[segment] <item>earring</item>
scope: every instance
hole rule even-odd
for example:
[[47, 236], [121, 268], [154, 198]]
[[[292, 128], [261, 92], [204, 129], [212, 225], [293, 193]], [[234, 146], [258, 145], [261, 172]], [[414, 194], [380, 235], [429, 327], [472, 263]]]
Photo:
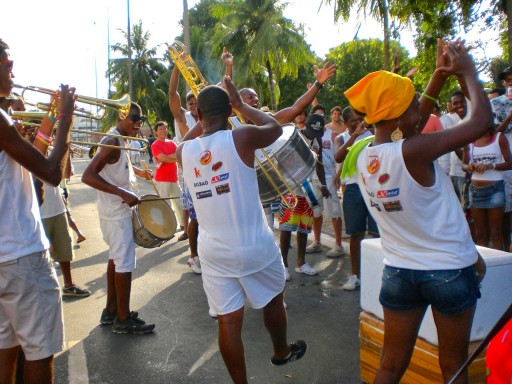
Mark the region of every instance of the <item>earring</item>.
[[403, 133], [398, 126], [397, 127], [391, 134], [391, 141], [393, 142], [397, 142], [403, 139]]

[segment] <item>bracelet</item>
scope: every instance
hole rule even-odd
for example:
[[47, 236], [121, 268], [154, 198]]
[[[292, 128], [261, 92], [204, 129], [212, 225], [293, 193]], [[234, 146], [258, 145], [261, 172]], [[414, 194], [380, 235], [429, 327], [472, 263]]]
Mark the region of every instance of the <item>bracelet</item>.
[[47, 114], [46, 117], [54, 124], [56, 123], [57, 119], [55, 118], [56, 117], [50, 114]]
[[433, 102], [434, 103], [438, 102], [437, 101], [436, 99], [429, 95], [425, 93], [423, 93], [422, 96], [423, 97]]
[[60, 114], [57, 116], [57, 120], [61, 120], [61, 119], [66, 117], [70, 118], [74, 116], [71, 114]]
[[44, 133], [40, 130], [38, 130], [36, 136], [38, 138], [42, 139], [49, 144], [51, 144], [52, 140], [52, 137], [49, 136]]
[[41, 137], [37, 135], [36, 138], [38, 140], [42, 143], [46, 145], [46, 146], [50, 146], [50, 143], [45, 140]]
[[318, 89], [322, 89], [323, 88], [323, 84], [322, 84], [316, 80], [314, 83], [314, 84]]

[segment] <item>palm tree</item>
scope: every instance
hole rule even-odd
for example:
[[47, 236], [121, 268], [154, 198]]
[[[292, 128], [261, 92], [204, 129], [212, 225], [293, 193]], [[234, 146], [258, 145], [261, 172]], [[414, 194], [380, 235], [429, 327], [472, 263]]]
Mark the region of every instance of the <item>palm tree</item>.
[[[134, 101], [138, 101], [146, 114], [156, 114], [156, 118], [161, 119], [159, 111], [162, 110], [156, 104], [159, 99], [155, 83], [160, 76], [165, 73], [167, 69], [159, 58], [156, 57], [158, 47], [148, 48], [148, 42], [151, 36], [149, 32], [143, 30], [142, 21], [140, 21], [132, 27], [131, 39], [133, 84], [133, 92], [132, 97]], [[109, 69], [116, 91], [113, 95], [114, 99], [128, 92], [129, 74], [128, 67], [129, 63], [128, 56], [128, 44], [124, 43], [117, 43], [111, 46], [112, 52], [117, 52], [121, 54], [121, 58], [111, 60], [109, 64]], [[124, 41], [128, 40], [127, 32], [120, 30], [124, 36]]]
[[291, 21], [283, 16], [283, 10], [286, 5], [274, 0], [231, 0], [212, 6], [212, 15], [219, 20], [216, 26], [213, 42], [219, 51], [225, 45], [235, 57], [235, 70], [237, 83], [252, 84], [250, 80], [263, 75], [268, 81], [271, 109], [276, 109], [276, 99], [278, 87], [278, 81], [283, 77], [289, 75], [296, 77], [299, 67], [313, 63], [313, 56], [303, 37]]

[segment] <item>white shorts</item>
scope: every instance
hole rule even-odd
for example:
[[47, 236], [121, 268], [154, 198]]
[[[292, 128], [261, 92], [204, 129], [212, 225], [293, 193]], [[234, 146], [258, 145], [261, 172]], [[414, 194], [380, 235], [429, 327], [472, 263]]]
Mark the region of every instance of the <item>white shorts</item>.
[[328, 188], [329, 192], [331, 196], [328, 198], [323, 198], [323, 215], [327, 220], [331, 219], [342, 218], [342, 211], [341, 202], [339, 198], [337, 189], [334, 182], [335, 178], [326, 178], [326, 184]]
[[100, 226], [103, 237], [104, 240], [109, 247], [109, 259], [113, 260], [115, 267], [115, 272], [120, 273], [124, 273], [133, 272], [136, 266], [135, 253], [135, 246], [133, 230], [132, 217], [128, 217], [117, 220], [108, 220], [100, 218]]
[[171, 206], [173, 210], [179, 226], [183, 226], [182, 208], [181, 199], [181, 194], [182, 192], [180, 186], [177, 182], [165, 182], [155, 181], [155, 185], [160, 197], [174, 197], [170, 201]]
[[12, 261], [0, 264], [0, 349], [7, 349], [20, 345], [27, 360], [32, 361], [44, 359], [53, 355], [63, 350], [63, 320], [61, 294], [56, 274], [51, 262], [48, 250], [28, 255]]
[[222, 315], [231, 313], [243, 307], [246, 299], [251, 307], [255, 309], [259, 309], [264, 307], [275, 297], [284, 291], [285, 285], [284, 266], [281, 256], [278, 257], [268, 266], [262, 270], [249, 275], [237, 278], [232, 278], [206, 275], [203, 271], [202, 277], [204, 289], [206, 293], [209, 305], [217, 314]]

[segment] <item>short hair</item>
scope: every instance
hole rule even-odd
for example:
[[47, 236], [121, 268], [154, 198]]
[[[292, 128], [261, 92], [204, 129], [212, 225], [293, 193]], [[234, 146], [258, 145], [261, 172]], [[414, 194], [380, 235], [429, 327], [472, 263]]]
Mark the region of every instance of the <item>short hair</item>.
[[341, 113], [342, 113], [342, 111], [341, 107], [337, 106], [335, 106], [331, 109], [330, 114], [332, 114], [335, 112], [333, 111], [337, 111]]
[[195, 94], [191, 91], [189, 91], [186, 96], [186, 101], [188, 102], [190, 98], [195, 97]]
[[197, 98], [197, 106], [203, 118], [209, 118], [216, 117], [228, 119], [230, 112], [230, 102], [228, 93], [221, 87], [214, 85], [210, 85], [201, 90]]
[[159, 128], [158, 127], [162, 126], [162, 125], [166, 127], [166, 131], [168, 127], [168, 124], [164, 121], [158, 121], [154, 126], [154, 131], [157, 132], [155, 131]]
[[451, 103], [451, 99], [456, 96], [461, 96], [464, 100], [465, 98], [465, 96], [463, 92], [459, 90], [460, 91], [454, 91], [450, 96], [450, 101]]
[[345, 108], [344, 108], [342, 112], [342, 117], [344, 121], [348, 121], [350, 117], [350, 115], [354, 112], [352, 108], [350, 106]]
[[501, 96], [505, 94], [505, 90], [502, 88], [494, 88], [492, 89], [488, 92], [489, 94], [498, 93], [499, 96]]
[[318, 104], [314, 106], [313, 106], [311, 110], [312, 115], [313, 114], [317, 112], [315, 111], [321, 110], [325, 113], [326, 111], [322, 104]]
[[135, 109], [137, 109], [142, 112], [142, 109], [140, 105], [135, 102], [131, 101], [130, 106], [130, 110]]
[[0, 38], [0, 55], [2, 55], [6, 53], [6, 52], [9, 48], [8, 44], [6, 43]]

